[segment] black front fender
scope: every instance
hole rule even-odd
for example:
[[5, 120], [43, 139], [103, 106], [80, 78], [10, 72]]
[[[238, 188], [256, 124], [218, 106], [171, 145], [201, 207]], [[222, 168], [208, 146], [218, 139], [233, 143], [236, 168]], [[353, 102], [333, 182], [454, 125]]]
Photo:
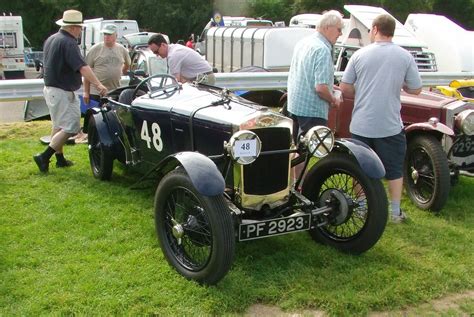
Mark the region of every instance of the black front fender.
[[221, 173], [213, 161], [207, 157], [197, 152], [181, 152], [169, 156], [160, 162], [154, 169], [159, 172], [160, 178], [170, 171], [180, 165], [185, 169], [197, 191], [204, 196], [214, 196], [222, 194], [225, 188], [225, 181]]
[[335, 146], [333, 150], [343, 152], [348, 152], [352, 154], [356, 159], [359, 165], [366, 174], [367, 175], [372, 178], [379, 179], [385, 176], [385, 169], [382, 162], [378, 156], [368, 145], [361, 141], [353, 139], [347, 139], [344, 138], [335, 140]]

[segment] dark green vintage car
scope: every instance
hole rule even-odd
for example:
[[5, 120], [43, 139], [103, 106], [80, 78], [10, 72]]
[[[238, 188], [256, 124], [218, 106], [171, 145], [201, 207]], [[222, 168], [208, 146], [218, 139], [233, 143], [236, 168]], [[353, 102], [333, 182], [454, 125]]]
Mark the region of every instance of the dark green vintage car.
[[[157, 186], [154, 201], [156, 230], [163, 253], [170, 264], [185, 277], [206, 284], [215, 284], [224, 277], [231, 267], [234, 256], [235, 243], [307, 230], [316, 242], [326, 244], [348, 253], [359, 254], [370, 249], [381, 237], [387, 222], [387, 198], [381, 179], [385, 173], [382, 163], [374, 152], [362, 143], [349, 139], [336, 139], [329, 128], [316, 125], [294, 142], [293, 120], [267, 108], [237, 96], [224, 89], [196, 83], [180, 84], [170, 75], [156, 75], [146, 79], [135, 87], [122, 88], [112, 93], [102, 107], [90, 109], [84, 123], [88, 133], [90, 164], [95, 177], [102, 180], [113, 179], [113, 164], [115, 160], [144, 175], [139, 181], [152, 181]], [[301, 165], [301, 172], [295, 175], [293, 166]]]

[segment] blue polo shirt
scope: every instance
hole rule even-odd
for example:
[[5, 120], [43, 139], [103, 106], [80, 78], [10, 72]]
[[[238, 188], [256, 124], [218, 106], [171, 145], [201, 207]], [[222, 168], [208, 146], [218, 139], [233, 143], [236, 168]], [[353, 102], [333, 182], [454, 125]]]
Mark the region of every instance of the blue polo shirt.
[[304, 38], [296, 44], [293, 55], [288, 78], [288, 111], [293, 114], [299, 116], [323, 118], [327, 120], [329, 106], [327, 102], [319, 97], [315, 90], [316, 85], [321, 84], [326, 84], [331, 92], [333, 88], [334, 78], [334, 66], [332, 56], [332, 45], [325, 37], [318, 32], [314, 34]]
[[44, 80], [45, 86], [50, 86], [59, 88], [68, 91], [74, 91], [80, 89], [82, 82], [82, 77], [80, 71], [81, 67], [86, 65], [85, 61], [80, 52], [77, 41], [71, 34], [63, 30], [58, 30], [60, 31], [50, 36], [45, 42], [43, 50], [44, 57], [43, 64]]

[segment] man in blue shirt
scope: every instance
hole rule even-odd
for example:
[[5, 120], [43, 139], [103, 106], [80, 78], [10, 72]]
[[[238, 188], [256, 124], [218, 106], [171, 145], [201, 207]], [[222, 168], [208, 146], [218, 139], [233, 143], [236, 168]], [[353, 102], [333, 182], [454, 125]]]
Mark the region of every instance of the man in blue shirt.
[[[326, 125], [330, 106], [339, 106], [341, 99], [336, 97], [333, 92], [334, 74], [334, 66], [332, 54], [332, 49], [338, 37], [342, 34], [343, 22], [341, 14], [338, 11], [332, 10], [325, 13], [320, 20], [315, 34], [300, 40], [295, 47], [290, 68], [288, 79], [288, 110], [291, 114], [293, 118], [298, 124], [301, 134], [307, 131], [312, 127], [316, 125]], [[295, 135], [299, 132], [294, 131]]]
[[344, 95], [355, 99], [350, 126], [352, 137], [368, 144], [379, 156], [385, 168], [391, 202], [392, 216], [392, 221], [398, 223], [406, 220], [406, 215], [399, 209], [403, 186], [403, 166], [406, 149], [406, 139], [400, 112], [401, 108], [400, 93], [402, 89], [409, 94], [420, 94], [422, 87], [422, 82], [414, 58], [409, 52], [392, 42], [396, 26], [396, 20], [386, 13], [378, 16], [373, 20], [370, 32], [371, 44], [362, 48], [353, 54], [345, 70], [340, 87]]

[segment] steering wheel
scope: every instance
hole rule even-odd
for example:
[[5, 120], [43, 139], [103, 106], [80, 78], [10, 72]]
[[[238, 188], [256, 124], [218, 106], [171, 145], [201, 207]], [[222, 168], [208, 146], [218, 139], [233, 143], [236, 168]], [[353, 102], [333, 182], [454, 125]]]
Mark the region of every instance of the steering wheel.
[[[132, 96], [132, 100], [136, 98], [138, 93], [146, 84], [150, 97], [153, 98], [166, 94], [170, 94], [170, 92], [177, 90], [181, 88], [181, 86], [174, 76], [167, 74], [156, 74], [146, 78], [139, 83], [134, 90]], [[168, 80], [171, 80], [171, 84], [167, 84]], [[159, 79], [161, 80], [154, 80], [152, 84], [152, 79]], [[158, 81], [159, 84], [155, 83]]]

